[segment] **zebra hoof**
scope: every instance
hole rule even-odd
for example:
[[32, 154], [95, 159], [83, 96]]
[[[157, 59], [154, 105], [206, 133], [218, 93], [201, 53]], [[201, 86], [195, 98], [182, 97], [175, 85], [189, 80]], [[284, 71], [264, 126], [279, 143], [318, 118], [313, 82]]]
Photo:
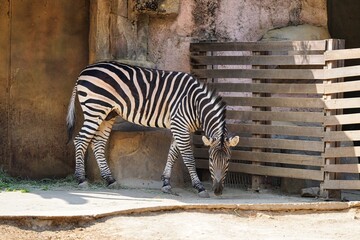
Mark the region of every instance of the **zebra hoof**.
[[168, 186], [163, 186], [161, 189], [163, 193], [169, 194], [173, 195], [178, 196], [180, 195], [178, 194], [177, 193], [172, 191], [172, 189], [170, 185], [166, 185]]
[[78, 187], [84, 189], [90, 188], [89, 187], [89, 185], [87, 181], [83, 181], [82, 183], [79, 183]]
[[204, 198], [210, 198], [210, 196], [206, 190], [199, 192], [198, 195], [199, 197]]
[[165, 185], [167, 186], [163, 186], [161, 189], [163, 193], [173, 194], [172, 193], [171, 186], [169, 185]]
[[120, 186], [116, 181], [112, 183], [107, 186], [107, 188], [112, 189], [119, 189], [120, 187]]

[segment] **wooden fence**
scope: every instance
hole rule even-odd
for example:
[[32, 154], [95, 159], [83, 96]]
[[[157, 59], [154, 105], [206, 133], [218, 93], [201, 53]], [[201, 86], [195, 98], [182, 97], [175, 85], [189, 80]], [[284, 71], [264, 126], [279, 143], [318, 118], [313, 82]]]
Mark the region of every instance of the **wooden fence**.
[[[360, 130], [343, 131], [343, 126], [360, 123], [360, 113], [347, 114], [348, 109], [360, 108], [360, 97], [344, 98], [344, 93], [360, 91], [360, 81], [352, 78], [360, 76], [360, 66], [344, 66], [344, 60], [360, 58], [360, 49], [344, 49], [344, 40], [329, 39], [318, 41], [294, 41], [230, 43], [192, 43], [190, 47], [192, 72], [195, 76], [205, 81], [220, 93], [228, 104], [227, 119], [229, 131], [241, 135], [239, 144], [233, 151], [230, 167], [230, 171], [251, 174], [253, 187], [257, 188], [261, 181], [260, 175], [315, 180], [321, 182], [322, 190], [347, 189], [360, 189], [359, 175], [360, 165], [357, 159], [360, 155], [360, 147], [351, 145], [360, 139]], [[203, 147], [199, 136], [194, 136], [195, 154], [199, 168], [208, 168], [207, 149]], [[353, 180], [341, 179], [341, 173], [357, 173]]]

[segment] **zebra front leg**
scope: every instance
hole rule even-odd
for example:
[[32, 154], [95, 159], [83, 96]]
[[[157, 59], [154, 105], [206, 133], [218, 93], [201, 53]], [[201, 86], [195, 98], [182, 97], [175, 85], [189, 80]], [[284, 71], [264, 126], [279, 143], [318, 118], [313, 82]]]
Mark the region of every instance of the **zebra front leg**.
[[174, 139], [173, 139], [170, 147], [166, 164], [165, 168], [161, 177], [163, 184], [162, 189], [161, 187], [162, 192], [176, 195], [176, 193], [173, 193], [171, 189], [172, 188], [170, 182], [171, 174], [173, 166], [175, 162], [178, 158], [180, 153], [178, 148], [177, 147], [175, 142]]
[[181, 153], [183, 160], [183, 161], [189, 172], [191, 179], [193, 188], [194, 187], [198, 192], [199, 197], [208, 198], [210, 197], [201, 181], [200, 180], [197, 174], [195, 165], [195, 161], [190, 143], [190, 132], [186, 131], [184, 132], [180, 132], [177, 130], [172, 128], [173, 134], [178, 148], [180, 153]]
[[195, 160], [192, 154], [184, 154], [182, 155], [184, 163], [188, 169], [191, 178], [192, 184], [192, 186], [198, 191], [198, 195], [203, 198], [208, 198], [210, 197], [204, 186], [198, 177], [196, 170], [195, 164]]
[[116, 181], [113, 177], [109, 167], [105, 156], [106, 144], [110, 135], [112, 126], [115, 120], [115, 118], [112, 119], [108, 120], [104, 120], [96, 132], [96, 133], [91, 143], [91, 146], [93, 150], [98, 166], [100, 170], [101, 177], [107, 182], [107, 186], [110, 188], [118, 187]]

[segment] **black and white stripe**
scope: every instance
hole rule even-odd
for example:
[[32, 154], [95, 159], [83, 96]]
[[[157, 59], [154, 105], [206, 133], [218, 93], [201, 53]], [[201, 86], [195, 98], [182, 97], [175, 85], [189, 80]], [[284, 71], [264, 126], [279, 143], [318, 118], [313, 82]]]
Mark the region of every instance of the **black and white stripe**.
[[[105, 146], [110, 134], [115, 117], [120, 116], [127, 121], [143, 126], [170, 129], [173, 135], [173, 142], [170, 148], [167, 162], [162, 176], [164, 192], [171, 192], [170, 179], [172, 166], [177, 158], [181, 154], [190, 174], [193, 186], [198, 190], [200, 195], [207, 196], [203, 185], [196, 174], [195, 163], [190, 142], [190, 134], [199, 129], [203, 129], [207, 137], [203, 138], [204, 143], [210, 146], [210, 168], [214, 183], [214, 188], [218, 188], [215, 193], [221, 193], [230, 155], [229, 147], [237, 144], [238, 137], [228, 138], [225, 122], [225, 106], [220, 97], [215, 96], [213, 92], [209, 91], [206, 86], [187, 73], [166, 71], [144, 68], [113, 62], [101, 62], [87, 66], [80, 74], [73, 91], [68, 111], [67, 121], [69, 137], [71, 139], [75, 121], [75, 99], [77, 94], [84, 116], [83, 126], [74, 140], [76, 155], [76, 164], [75, 175], [80, 184], [85, 183], [84, 155], [89, 144], [91, 145], [98, 163], [102, 176], [109, 185], [115, 184], [115, 180], [112, 176], [105, 158]], [[216, 176], [218, 171], [223, 172], [223, 176]]]

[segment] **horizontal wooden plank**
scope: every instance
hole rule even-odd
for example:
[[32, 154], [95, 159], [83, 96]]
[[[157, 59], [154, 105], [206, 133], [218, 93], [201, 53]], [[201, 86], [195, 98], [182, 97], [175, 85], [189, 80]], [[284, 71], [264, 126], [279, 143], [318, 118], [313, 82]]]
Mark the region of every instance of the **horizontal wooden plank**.
[[323, 94], [325, 90], [324, 89], [324, 84], [294, 84], [296, 83], [287, 84], [263, 83], [211, 83], [207, 85], [212, 89], [215, 89], [219, 92], [250, 92], [265, 93], [269, 93], [298, 94]]
[[336, 131], [324, 132], [324, 141], [328, 142], [339, 141], [355, 141], [360, 140], [360, 130], [356, 130], [354, 131]]
[[[300, 169], [290, 168], [276, 167], [260, 165], [247, 164], [235, 163], [229, 163], [229, 172], [238, 172], [257, 175], [272, 176], [303, 179], [308, 179], [322, 181], [323, 179], [323, 170], [316, 170]], [[198, 168], [207, 169], [209, 164], [207, 160], [197, 159], [196, 161], [196, 165]]]
[[328, 190], [333, 189], [341, 189], [346, 190], [344, 189], [351, 190], [360, 190], [360, 180], [325, 180], [323, 184], [323, 188]]
[[[252, 78], [259, 79], [286, 79], [301, 80], [320, 79], [324, 79], [324, 75], [326, 70], [320, 69], [192, 69], [192, 73], [197, 77], [202, 78], [249, 78], [254, 79]], [[343, 73], [335, 72], [333, 73], [338, 75]]]
[[355, 113], [357, 114], [344, 114], [340, 115], [326, 116], [324, 120], [324, 125], [327, 126], [338, 125], [355, 124], [359, 123], [360, 115], [360, 113]]
[[227, 124], [229, 132], [236, 133], [240, 133], [261, 134], [265, 134], [293, 136], [319, 137], [319, 138], [324, 136], [324, 127], [314, 127], [300, 126], [278, 125], [271, 125], [249, 124]]
[[323, 86], [325, 95], [326, 94], [329, 94], [347, 92], [360, 91], [360, 80], [355, 80], [357, 81], [340, 82], [336, 83], [326, 84]]
[[[324, 108], [324, 101], [319, 98], [290, 98], [284, 97], [282, 98], [276, 97], [229, 97], [224, 96], [223, 98], [226, 103], [231, 106], [246, 106], [269, 107], [282, 107], [305, 108]], [[329, 107], [340, 107], [339, 103], [328, 101]]]
[[304, 51], [308, 52], [313, 51], [325, 50], [326, 44], [326, 40], [319, 40], [317, 41], [274, 41], [264, 42], [266, 41], [260, 42], [232, 42], [220, 43], [214, 42], [190, 43], [190, 52], [217, 51]]
[[360, 76], [360, 65], [358, 66], [352, 66], [337, 68], [327, 69], [323, 70], [324, 72], [323, 80], [324, 79], [331, 79], [340, 78], [351, 77]]
[[[322, 152], [324, 148], [323, 142], [319, 141], [292, 140], [288, 139], [284, 139], [262, 138], [254, 138], [240, 137], [239, 141], [238, 146], [243, 147], [259, 148], [280, 149], [296, 150], [303, 151], [309, 151]], [[195, 135], [193, 139], [195, 144], [199, 144], [199, 145], [203, 144], [201, 138], [201, 136]]]
[[325, 172], [340, 173], [360, 173], [360, 164], [331, 164], [329, 165], [324, 165], [324, 170]]
[[328, 158], [332, 158], [349, 157], [359, 157], [360, 155], [360, 147], [335, 147], [333, 148], [326, 148], [323, 157]]
[[191, 56], [190, 58], [192, 66], [201, 65], [325, 65], [324, 55], [291, 55], [293, 56], [285, 55], [255, 55], [253, 56]]
[[350, 77], [360, 76], [360, 66], [349, 66], [347, 67], [336, 68], [330, 69], [192, 69], [192, 73], [196, 76], [200, 78], [239, 78], [272, 79], [281, 79], [304, 80], [317, 79], [321, 80], [341, 78]]
[[246, 92], [269, 93], [275, 93], [298, 94], [330, 94], [347, 92], [360, 91], [360, 80], [356, 80], [358, 81], [340, 82], [329, 84], [297, 84], [293, 83], [289, 84], [263, 83], [209, 83], [208, 85], [211, 89], [215, 89], [219, 92]]
[[350, 59], [356, 59], [360, 58], [360, 48], [351, 48], [353, 49], [348, 49], [334, 50], [326, 51], [324, 54], [325, 61], [343, 60]]
[[287, 112], [265, 111], [243, 111], [227, 110], [227, 118], [230, 119], [251, 120], [272, 121], [280, 121], [299, 122], [303, 122], [322, 123], [324, 120], [324, 114], [321, 112]]
[[345, 109], [360, 108], [360, 98], [343, 98], [341, 99], [335, 99], [325, 100], [324, 102], [326, 110], [327, 109]]
[[242, 147], [262, 148], [281, 149], [295, 150], [304, 151], [315, 151], [322, 152], [323, 150], [323, 142], [317, 141], [292, 140], [286, 139], [280, 139], [260, 138], [240, 138], [239, 144], [238, 145]]
[[[233, 150], [231, 154], [231, 160], [240, 160], [256, 162], [276, 163], [283, 164], [303, 165], [308, 166], [323, 166], [323, 158], [320, 156], [307, 155], [295, 154], [277, 153], [271, 152], [259, 152], [247, 151]], [[208, 148], [194, 148], [194, 154], [195, 158], [199, 158], [208, 159]]]

